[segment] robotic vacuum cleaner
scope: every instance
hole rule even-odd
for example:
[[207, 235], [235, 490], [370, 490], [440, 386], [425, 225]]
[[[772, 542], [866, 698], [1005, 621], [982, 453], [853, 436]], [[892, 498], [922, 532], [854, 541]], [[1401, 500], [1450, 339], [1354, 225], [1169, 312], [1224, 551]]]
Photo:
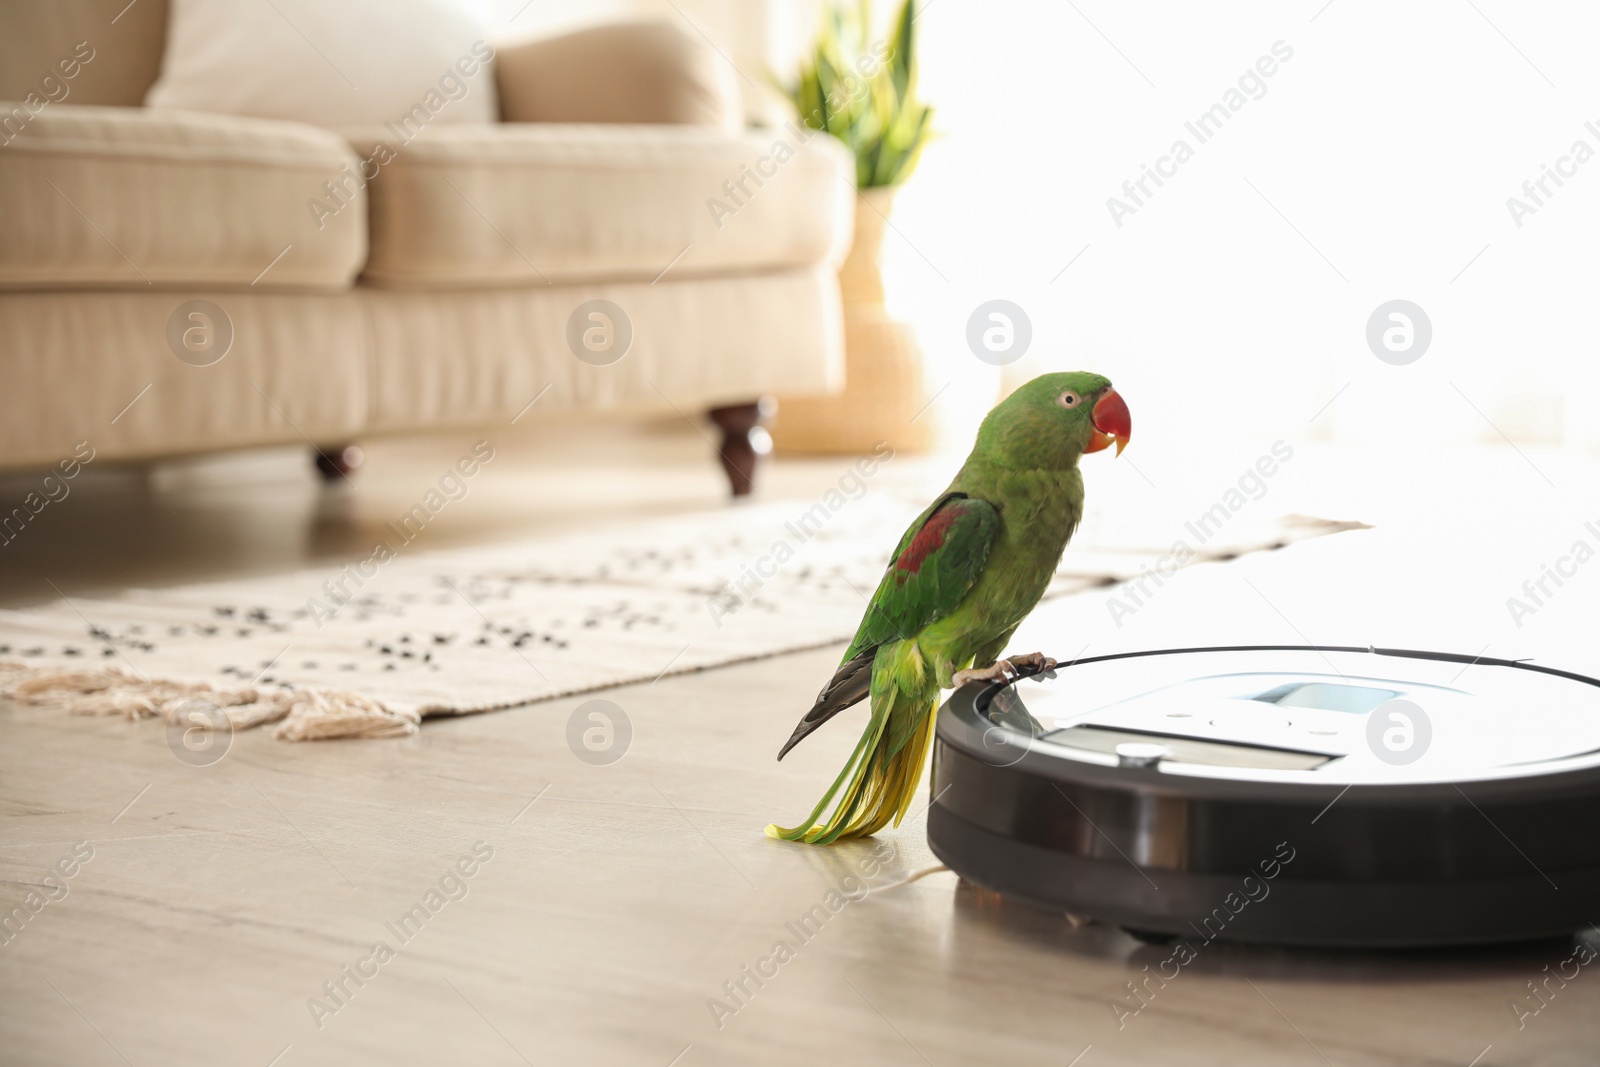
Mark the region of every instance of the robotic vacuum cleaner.
[[1600, 920], [1600, 680], [1531, 663], [1410, 650], [1308, 646], [1230, 646], [1099, 656], [1059, 665], [1055, 674], [1026, 683], [973, 683], [957, 691], [938, 712], [927, 833], [933, 852], [970, 882], [1056, 910], [1121, 926], [1137, 936], [1350, 947], [1440, 946], [1562, 936]]

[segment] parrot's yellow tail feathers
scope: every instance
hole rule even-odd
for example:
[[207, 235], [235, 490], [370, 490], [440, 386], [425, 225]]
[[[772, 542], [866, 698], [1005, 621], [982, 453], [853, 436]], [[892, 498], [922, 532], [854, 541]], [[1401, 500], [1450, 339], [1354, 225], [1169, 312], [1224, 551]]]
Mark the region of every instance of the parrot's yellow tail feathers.
[[[920, 722], [896, 751], [885, 727], [891, 717], [889, 704], [906, 699], [898, 693], [880, 698], [875, 693], [872, 717], [849, 761], [811, 814], [796, 827], [767, 826], [765, 832], [770, 838], [826, 845], [842, 839], [869, 836], [891, 823], [900, 824], [918, 787], [934, 727], [934, 700], [919, 708], [904, 707], [893, 710], [915, 716], [920, 711]], [[824, 821], [823, 813], [838, 794], [838, 802]]]

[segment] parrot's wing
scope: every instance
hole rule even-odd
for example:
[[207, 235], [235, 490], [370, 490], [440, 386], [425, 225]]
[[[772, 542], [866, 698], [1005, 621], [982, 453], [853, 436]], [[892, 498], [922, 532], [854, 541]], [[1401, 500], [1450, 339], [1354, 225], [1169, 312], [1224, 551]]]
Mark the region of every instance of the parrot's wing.
[[1000, 523], [998, 511], [986, 501], [953, 492], [940, 500], [904, 535], [877, 588], [845, 659], [889, 641], [915, 634], [925, 626], [953, 611], [977, 578], [993, 544]]
[[841, 711], [862, 700], [869, 692], [873, 659], [880, 644], [918, 633], [924, 626], [952, 612], [977, 579], [999, 529], [999, 515], [991, 503], [952, 492], [938, 500], [913, 523], [901, 539], [839, 669], [818, 696], [813, 708], [804, 716], [780, 752], [779, 759], [806, 736]]

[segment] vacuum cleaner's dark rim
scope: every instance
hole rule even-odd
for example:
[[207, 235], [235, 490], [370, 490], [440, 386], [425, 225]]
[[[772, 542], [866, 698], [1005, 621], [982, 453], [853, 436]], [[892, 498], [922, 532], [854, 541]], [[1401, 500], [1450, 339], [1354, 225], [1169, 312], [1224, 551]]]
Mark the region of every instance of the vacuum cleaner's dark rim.
[[[1176, 775], [1151, 767], [1114, 766], [1054, 756], [1031, 750], [1003, 764], [1024, 773], [1061, 782], [1090, 783], [1148, 793], [1223, 799], [1259, 800], [1265, 803], [1325, 803], [1339, 793], [1341, 805], [1382, 804], [1468, 804], [1489, 799], [1512, 804], [1520, 798], [1543, 801], [1567, 792], [1590, 793], [1600, 786], [1600, 766], [1508, 776], [1390, 783], [1263, 779], [1201, 775]], [[1531, 662], [1433, 651], [1353, 646], [1263, 644], [1191, 647], [1116, 653], [1059, 662], [1054, 670], [1059, 673], [1086, 664], [1157, 656], [1223, 652], [1338, 652], [1421, 659], [1524, 670], [1559, 677], [1600, 688], [1600, 679]], [[936, 736], [983, 763], [994, 762], [983, 738], [993, 727], [986, 714], [993, 699], [1016, 682], [974, 682], [953, 693], [945, 705], [952, 714], [939, 716]], [[1023, 669], [1023, 678], [1039, 673], [1036, 669]]]
[[975, 825], [937, 803], [928, 811], [927, 836], [932, 853], [967, 880], [1043, 908], [1084, 916], [1124, 927], [1146, 941], [1162, 936], [1198, 949], [1213, 940], [1342, 949], [1415, 949], [1522, 942], [1592, 929], [1589, 904], [1600, 897], [1600, 868], [1558, 872], [1559, 893], [1534, 869], [1431, 881], [1352, 878], [1347, 872], [1323, 871], [1316, 878], [1301, 878], [1296, 866], [1348, 838], [1287, 832], [1300, 854], [1272, 879], [1261, 870], [1177, 870], [1138, 866], [1115, 854], [1098, 857], [1015, 839]]

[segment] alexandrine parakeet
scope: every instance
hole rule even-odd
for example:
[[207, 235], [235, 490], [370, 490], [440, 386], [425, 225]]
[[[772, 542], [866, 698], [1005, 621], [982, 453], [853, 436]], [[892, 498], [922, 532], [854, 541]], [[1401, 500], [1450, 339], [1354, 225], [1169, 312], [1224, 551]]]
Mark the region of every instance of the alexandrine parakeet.
[[933, 728], [940, 691], [974, 680], [1012, 677], [1016, 664], [1053, 667], [1040, 653], [1000, 658], [1010, 636], [1042, 597], [1083, 511], [1083, 483], [1077, 466], [1080, 455], [1116, 444], [1119, 455], [1132, 433], [1128, 407], [1104, 376], [1069, 371], [1035, 377], [995, 407], [984, 420], [970, 454], [946, 491], [915, 519], [902, 536], [840, 666], [779, 752], [779, 758], [834, 715], [870, 696], [870, 719], [846, 766], [812, 812], [795, 827], [768, 826], [768, 836], [817, 843], [870, 835], [903, 817], [918, 786]]

